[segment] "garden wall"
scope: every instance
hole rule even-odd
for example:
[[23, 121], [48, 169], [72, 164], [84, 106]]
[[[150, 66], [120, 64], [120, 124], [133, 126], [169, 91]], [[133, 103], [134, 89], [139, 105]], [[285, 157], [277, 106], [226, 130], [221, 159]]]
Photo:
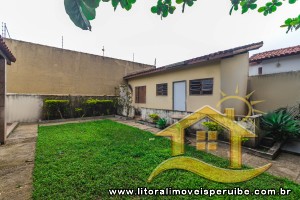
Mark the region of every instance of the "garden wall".
[[59, 48], [10, 39], [4, 39], [7, 45], [15, 56], [17, 57], [18, 61], [7, 68], [7, 93], [30, 94], [53, 94], [58, 95], [62, 94], [81, 95], [116, 95], [115, 90], [123, 81], [123, 77], [129, 73], [146, 69], [155, 68], [154, 66], [118, 59], [96, 55]]
[[266, 112], [273, 111], [281, 107], [289, 107], [300, 103], [300, 71], [296, 72], [290, 72], [274, 74], [263, 75], [253, 76], [249, 77], [248, 92], [255, 91], [251, 98], [252, 101], [264, 100], [264, 102], [254, 105], [254, 108]]
[[[72, 108], [76, 108], [80, 106], [81, 103], [89, 99], [96, 99], [114, 100], [117, 98], [114, 96], [83, 96], [61, 95], [51, 95], [29, 94], [7, 94], [6, 97], [7, 98], [6, 103], [7, 101], [6, 115], [7, 123], [20, 122], [36, 122], [47, 119], [46, 115], [43, 112], [43, 103], [45, 99], [52, 99], [69, 100]], [[71, 111], [71, 116], [75, 116], [75, 112]]]

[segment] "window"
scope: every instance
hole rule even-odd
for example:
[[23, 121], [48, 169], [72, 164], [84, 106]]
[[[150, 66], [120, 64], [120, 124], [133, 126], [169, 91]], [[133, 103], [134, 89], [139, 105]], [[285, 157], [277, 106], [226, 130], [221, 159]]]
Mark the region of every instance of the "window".
[[167, 83], [162, 83], [164, 84], [156, 84], [156, 95], [159, 96], [167, 96], [168, 94], [168, 87]]
[[146, 103], [146, 86], [138, 86], [140, 87], [135, 87], [135, 103]]
[[259, 67], [258, 70], [258, 74], [261, 75], [262, 75], [262, 67]]
[[207, 79], [203, 79], [191, 80], [189, 81], [190, 85], [189, 92], [190, 90], [190, 95], [204, 95], [213, 94], [213, 78], [209, 78]]

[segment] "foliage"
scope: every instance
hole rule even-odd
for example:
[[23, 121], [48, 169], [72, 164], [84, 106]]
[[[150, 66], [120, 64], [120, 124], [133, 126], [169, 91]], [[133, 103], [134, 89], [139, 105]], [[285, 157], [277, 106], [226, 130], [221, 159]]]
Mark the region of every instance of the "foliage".
[[57, 118], [57, 116], [58, 114], [61, 119], [63, 119], [68, 109], [69, 105], [69, 100], [56, 100], [46, 99], [44, 102], [44, 108], [46, 112], [48, 120], [49, 119]]
[[281, 110], [277, 112], [271, 112], [266, 114], [261, 117], [260, 126], [262, 130], [264, 130], [276, 140], [278, 141], [282, 141], [289, 137], [290, 136], [295, 136], [300, 135], [300, 124], [298, 120], [294, 120], [292, 116], [282, 110]]
[[89, 116], [93, 116], [108, 115], [114, 113], [115, 108], [113, 100], [105, 100], [93, 99], [90, 99], [86, 100], [84, 104], [85, 104], [85, 110], [87, 115]]
[[[65, 9], [70, 18], [74, 24], [84, 30], [91, 30], [91, 26], [90, 21], [96, 18], [96, 13], [95, 9], [100, 6], [100, 0], [64, 0]], [[258, 7], [257, 1], [258, 0], [230, 0], [232, 4], [229, 14], [231, 15], [233, 11], [238, 11], [240, 6], [242, 14], [246, 13], [250, 10], [254, 10], [258, 9], [258, 12], [263, 13], [264, 16], [274, 13], [286, 0], [271, 0], [263, 6]], [[162, 18], [174, 13], [176, 9], [176, 6], [173, 6], [172, 3], [174, 1], [178, 4], [182, 4], [182, 12], [184, 12], [186, 5], [193, 6], [196, 0], [161, 0], [157, 0], [157, 5], [151, 7], [151, 12], [158, 15]], [[136, 0], [102, 0], [104, 2], [108, 2], [110, 1], [115, 11], [120, 4], [123, 9], [128, 11], [131, 9], [133, 4], [136, 3]], [[294, 30], [298, 30], [300, 26], [300, 16], [293, 18], [288, 18], [281, 27], [287, 27], [287, 32]], [[294, 4], [298, 0], [288, 0], [288, 4]]]
[[[233, 189], [238, 187], [242, 189], [248, 189], [252, 191], [255, 189], [276, 189], [278, 192], [280, 188], [289, 189], [293, 191], [285, 198], [281, 196], [271, 196], [267, 197], [263, 195], [251, 196], [242, 195], [233, 198], [245, 200], [251, 199], [299, 199], [300, 193], [300, 189], [299, 185], [291, 181], [270, 175], [265, 173], [251, 180], [244, 182], [232, 184], [225, 183], [225, 184], [214, 182], [182, 170], [173, 170], [167, 171], [159, 175], [153, 182], [149, 183], [146, 180], [158, 164], [171, 157], [170, 139], [162, 137], [154, 137], [152, 133], [108, 120], [101, 120], [93, 122], [67, 124], [56, 126], [40, 126], [38, 130], [38, 135], [36, 147], [35, 164], [33, 175], [33, 200], [46, 199], [131, 199], [135, 197], [131, 196], [109, 196], [108, 190], [116, 188], [123, 189], [135, 189], [136, 187], [159, 188], [187, 189], [187, 185], [189, 189], [199, 189], [199, 185], [208, 189]], [[190, 156], [211, 164], [218, 167], [226, 168], [230, 165], [229, 160], [218, 157], [203, 151], [198, 151], [193, 147], [185, 145], [186, 156]], [[174, 196], [170, 197], [144, 196], [140, 196], [141, 199], [199, 199], [197, 196]], [[229, 199], [232, 197], [225, 195], [219, 195], [218, 199]], [[202, 196], [201, 199], [213, 199], [213, 197], [208, 197]]]
[[165, 129], [167, 126], [167, 120], [165, 118], [161, 118], [156, 122], [158, 123], [156, 123], [159, 129]]
[[75, 108], [76, 117], [84, 117], [85, 114], [83, 108]]
[[157, 123], [157, 122], [160, 118], [158, 114], [155, 113], [147, 115], [152, 119], [153, 123]]
[[91, 26], [89, 21], [95, 19], [96, 15], [96, 13], [95, 9], [99, 6], [100, 0], [64, 0], [65, 9], [70, 18], [76, 26], [77, 26], [84, 30], [91, 30]]
[[[230, 11], [230, 15], [231, 15], [233, 10], [237, 11], [239, 8], [240, 6], [242, 10], [242, 14], [246, 13], [250, 8], [250, 10], [254, 10], [257, 9], [257, 0], [231, 0], [232, 4], [232, 7]], [[266, 16], [275, 12], [276, 12], [279, 7], [283, 4], [284, 0], [272, 0], [268, 2], [263, 6], [259, 7], [258, 10], [259, 13], [263, 13], [264, 16]], [[299, 16], [295, 18], [288, 18], [281, 27], [287, 27], [287, 33], [290, 31], [294, 30], [298, 30], [300, 26], [300, 16]], [[288, 0], [289, 5], [290, 4], [292, 4], [296, 3], [297, 0]]]
[[45, 99], [43, 107], [44, 118], [49, 119], [47, 120], [55, 119], [84, 117], [85, 116], [95, 116], [108, 115], [115, 114], [116, 112], [116, 101], [114, 100], [106, 100], [92, 99], [94, 98], [87, 99], [83, 97], [77, 98], [79, 97], [69, 97], [69, 99], [67, 100], [55, 99]]
[[293, 106], [285, 107], [283, 107], [278, 109], [273, 112], [277, 112], [282, 111], [285, 113], [287, 113], [293, 117], [294, 119], [299, 120], [300, 120], [300, 103], [297, 104]]
[[203, 122], [202, 125], [206, 127], [208, 130], [209, 131], [215, 131], [219, 132], [223, 131], [223, 127], [218, 124], [217, 123], [212, 121], [207, 121], [209, 122]]

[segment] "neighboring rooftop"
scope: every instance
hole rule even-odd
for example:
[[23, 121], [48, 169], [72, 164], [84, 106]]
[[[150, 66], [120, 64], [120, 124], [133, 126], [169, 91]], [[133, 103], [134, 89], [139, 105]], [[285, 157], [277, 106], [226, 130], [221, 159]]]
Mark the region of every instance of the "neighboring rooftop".
[[269, 59], [281, 57], [295, 55], [300, 54], [300, 45], [291, 47], [285, 48], [283, 48], [275, 50], [263, 52], [262, 53], [254, 54], [254, 55], [250, 57], [250, 63], [264, 61], [262, 60], [267, 60]]
[[213, 53], [199, 57], [198, 57], [180, 62], [165, 66], [159, 68], [141, 71], [130, 74], [124, 77], [124, 79], [128, 79], [136, 77], [143, 76], [147, 75], [161, 72], [185, 67], [189, 65], [203, 63], [208, 61], [212, 61], [219, 60], [224, 58], [231, 57], [236, 55], [245, 53], [249, 51], [258, 49], [263, 46], [263, 42], [258, 42], [260, 43], [255, 43], [230, 49]]
[[6, 58], [8, 62], [15, 62], [16, 60], [16, 59], [5, 43], [2, 37], [0, 35], [0, 50], [5, 58], [5, 60]]

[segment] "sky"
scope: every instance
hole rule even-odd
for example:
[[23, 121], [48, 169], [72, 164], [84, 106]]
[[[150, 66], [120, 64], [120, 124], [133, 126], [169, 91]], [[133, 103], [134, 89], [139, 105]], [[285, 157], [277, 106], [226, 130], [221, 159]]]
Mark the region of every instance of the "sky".
[[[181, 5], [177, 5], [176, 12], [161, 21], [160, 16], [151, 13], [150, 8], [156, 4], [157, 0], [138, 0], [129, 12], [119, 7], [115, 12], [110, 3], [101, 2], [95, 20], [91, 21], [92, 31], [84, 31], [74, 25], [65, 12], [63, 0], [28, 0], [24, 1], [16, 0], [0, 0], [0, 22], [5, 22], [12, 39], [13, 39], [62, 48], [62, 35], [64, 39], [64, 48], [87, 53], [102, 55], [102, 48], [105, 47], [105, 56], [132, 61], [134, 56], [134, 61], [153, 65], [156, 58], [158, 67], [204, 55], [218, 51], [253, 43], [263, 41], [265, 45], [258, 50], [250, 52], [250, 54], [281, 48], [298, 45], [300, 44], [300, 30], [286, 34], [286, 29], [280, 28], [286, 18], [299, 16], [299, 2], [293, 5], [285, 3], [274, 13], [266, 17], [256, 11], [250, 12], [242, 15], [239, 11], [230, 16], [229, 11], [231, 7], [230, 0], [217, 1], [207, 0], [198, 0], [193, 7], [186, 7], [185, 13], [181, 13]], [[259, 6], [264, 5], [267, 0], [258, 0]]]

